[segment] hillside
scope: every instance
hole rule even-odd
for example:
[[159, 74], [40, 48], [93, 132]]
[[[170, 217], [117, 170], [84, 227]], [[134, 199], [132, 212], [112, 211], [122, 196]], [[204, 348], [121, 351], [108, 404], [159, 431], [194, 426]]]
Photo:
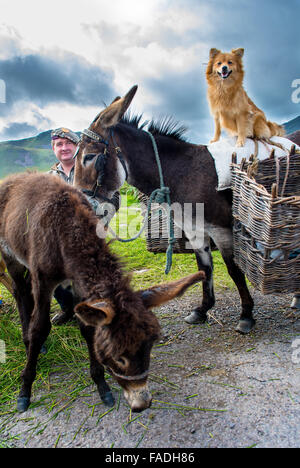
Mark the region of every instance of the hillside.
[[300, 116], [299, 116], [294, 119], [284, 124], [285, 130], [287, 134], [290, 134], [298, 130], [300, 130]]
[[35, 169], [43, 171], [49, 170], [49, 169], [54, 163], [56, 159], [51, 149], [50, 142], [51, 129], [34, 137], [18, 140], [0, 142], [0, 179], [11, 173], [22, 172], [26, 169]]
[[[42, 171], [47, 171], [57, 161], [51, 149], [50, 142], [50, 138], [51, 130], [40, 133], [39, 135], [30, 138], [0, 142], [0, 179], [11, 173], [22, 172], [27, 169], [36, 169]], [[292, 133], [297, 130], [300, 130], [300, 115], [294, 119], [284, 124], [287, 134]]]

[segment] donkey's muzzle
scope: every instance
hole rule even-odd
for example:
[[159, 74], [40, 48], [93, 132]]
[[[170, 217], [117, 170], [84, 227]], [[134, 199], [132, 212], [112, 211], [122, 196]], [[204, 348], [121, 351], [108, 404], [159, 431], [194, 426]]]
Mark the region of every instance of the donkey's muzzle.
[[124, 395], [132, 411], [136, 412], [140, 412], [150, 407], [152, 399], [152, 396], [148, 388], [147, 384], [137, 387], [128, 388], [124, 391]]

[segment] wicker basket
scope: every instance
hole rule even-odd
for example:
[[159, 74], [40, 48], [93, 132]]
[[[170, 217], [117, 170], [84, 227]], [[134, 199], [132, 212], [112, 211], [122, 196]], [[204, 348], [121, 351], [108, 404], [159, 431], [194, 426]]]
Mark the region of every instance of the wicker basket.
[[[154, 253], [165, 253], [168, 247], [168, 229], [167, 216], [166, 212], [159, 208], [158, 204], [152, 203], [152, 210], [149, 215], [145, 230], [146, 244], [148, 251]], [[176, 241], [173, 245], [173, 253], [194, 253], [193, 249], [188, 247], [189, 243], [183, 232], [178, 226], [174, 225], [174, 236]], [[149, 198], [141, 192], [138, 196], [141, 203], [142, 215], [146, 216], [147, 209]]]
[[279, 293], [300, 293], [300, 154], [295, 154], [293, 149], [289, 156], [277, 159], [273, 158], [258, 162], [242, 162], [241, 166], [233, 162], [231, 166], [232, 174], [234, 233], [234, 249], [235, 261], [246, 275], [252, 284], [264, 294]]

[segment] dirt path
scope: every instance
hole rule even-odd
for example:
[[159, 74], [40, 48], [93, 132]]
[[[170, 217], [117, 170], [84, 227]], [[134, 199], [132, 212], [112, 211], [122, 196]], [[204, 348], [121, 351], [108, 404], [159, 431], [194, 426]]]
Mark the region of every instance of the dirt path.
[[[0, 420], [2, 439], [9, 441], [9, 446], [22, 447], [112, 447], [117, 448], [132, 447], [173, 448], [226, 447], [300, 447], [300, 343], [298, 349], [291, 346], [300, 336], [299, 314], [290, 313], [290, 296], [266, 297], [254, 292], [257, 324], [255, 329], [249, 336], [241, 336], [234, 331], [239, 315], [239, 299], [235, 292], [218, 292], [217, 303], [208, 325], [189, 326], [182, 321], [196, 297], [190, 296], [173, 302], [157, 311], [161, 321], [163, 332], [160, 346], [154, 348], [150, 376], [150, 386], [153, 392], [153, 403], [151, 408], [140, 414], [131, 414], [118, 385], [113, 388], [118, 403], [110, 411], [102, 405], [93, 385], [86, 391], [87, 395], [74, 401], [63, 398], [55, 408], [43, 407], [29, 410], [25, 413], [2, 416]], [[39, 400], [43, 395], [34, 395], [34, 400]], [[53, 375], [53, 379], [60, 377]]]

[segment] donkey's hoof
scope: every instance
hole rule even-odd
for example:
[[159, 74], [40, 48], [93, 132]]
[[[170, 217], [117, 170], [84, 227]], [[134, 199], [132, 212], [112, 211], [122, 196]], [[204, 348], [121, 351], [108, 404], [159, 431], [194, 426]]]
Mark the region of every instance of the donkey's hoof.
[[241, 334], [248, 334], [253, 328], [255, 324], [255, 320], [253, 319], [244, 319], [240, 320], [236, 329], [237, 332]]
[[206, 322], [207, 318], [206, 314], [202, 314], [197, 311], [198, 310], [193, 310], [191, 314], [184, 318], [184, 321], [189, 324], [202, 324]]
[[28, 408], [30, 404], [30, 398], [26, 397], [19, 397], [17, 401], [17, 411], [20, 412], [25, 412]]
[[105, 405], [106, 406], [110, 407], [114, 406], [115, 402], [114, 398], [111, 392], [109, 391], [100, 397]]

